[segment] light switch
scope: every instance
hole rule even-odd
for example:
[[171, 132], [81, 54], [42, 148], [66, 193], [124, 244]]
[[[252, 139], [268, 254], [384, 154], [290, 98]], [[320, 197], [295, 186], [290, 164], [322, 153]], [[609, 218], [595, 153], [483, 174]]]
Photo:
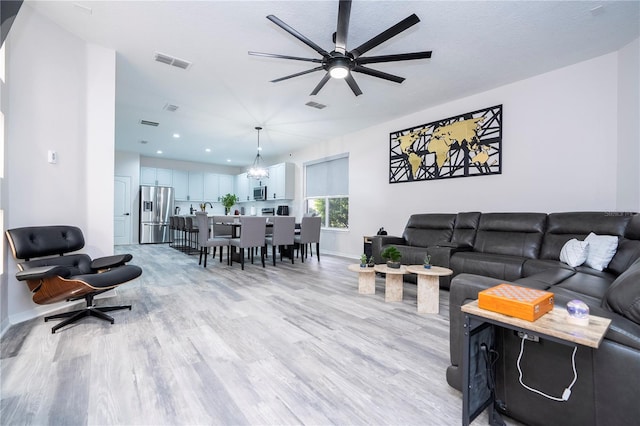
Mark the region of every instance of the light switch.
[[52, 150], [48, 150], [48, 162], [51, 164], [56, 164], [58, 159], [58, 156], [56, 151]]

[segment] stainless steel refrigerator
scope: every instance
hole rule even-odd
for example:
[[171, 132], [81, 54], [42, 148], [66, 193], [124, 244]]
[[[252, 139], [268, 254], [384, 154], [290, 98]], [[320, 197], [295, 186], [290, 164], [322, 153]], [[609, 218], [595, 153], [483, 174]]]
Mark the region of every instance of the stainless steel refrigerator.
[[155, 243], [165, 243], [170, 242], [170, 233], [169, 224], [174, 204], [174, 191], [172, 187], [149, 186], [144, 185], [140, 187], [140, 225], [139, 240], [140, 244]]

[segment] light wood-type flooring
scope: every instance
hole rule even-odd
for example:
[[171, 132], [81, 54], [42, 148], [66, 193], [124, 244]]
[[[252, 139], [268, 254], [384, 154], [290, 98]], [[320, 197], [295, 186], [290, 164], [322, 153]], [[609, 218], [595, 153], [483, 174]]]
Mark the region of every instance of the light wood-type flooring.
[[[46, 323], [40, 318], [12, 326], [1, 339], [1, 386], [0, 425], [456, 425], [461, 423], [461, 394], [446, 384], [445, 370], [449, 362], [448, 292], [440, 290], [440, 314], [416, 314], [416, 286], [405, 282], [403, 302], [384, 303], [384, 278], [376, 277], [376, 295], [359, 295], [357, 289], [357, 274], [347, 270], [347, 265], [356, 261], [327, 255], [292, 264], [288, 260], [262, 268], [260, 263], [230, 266], [210, 258], [206, 269], [198, 265], [197, 256], [183, 254], [165, 245], [135, 245], [116, 248], [118, 252], [131, 252], [144, 273], [140, 278], [119, 288], [116, 295], [96, 301], [98, 305], [132, 304], [134, 309], [112, 312], [116, 324], [89, 318], [50, 334], [56, 320]], [[486, 412], [472, 424], [487, 424]]]

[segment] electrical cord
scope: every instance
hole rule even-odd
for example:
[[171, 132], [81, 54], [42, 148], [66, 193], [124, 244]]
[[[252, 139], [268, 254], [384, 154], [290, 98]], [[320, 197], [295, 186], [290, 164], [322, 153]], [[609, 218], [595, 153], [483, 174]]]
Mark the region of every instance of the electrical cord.
[[521, 341], [520, 352], [517, 361], [517, 367], [519, 374], [519, 381], [522, 386], [526, 389], [530, 391], [538, 394], [552, 400], [560, 402], [564, 402], [568, 400], [571, 394], [571, 390], [573, 386], [577, 380], [577, 373], [575, 361], [575, 355], [577, 350], [577, 346], [575, 346], [572, 355], [572, 365], [574, 376], [573, 381], [569, 385], [563, 392], [562, 397], [557, 397], [551, 396], [539, 390], [530, 387], [526, 385], [523, 381], [523, 373], [520, 364], [521, 359], [523, 355], [524, 349], [524, 343], [528, 336], [527, 334], [524, 334]]

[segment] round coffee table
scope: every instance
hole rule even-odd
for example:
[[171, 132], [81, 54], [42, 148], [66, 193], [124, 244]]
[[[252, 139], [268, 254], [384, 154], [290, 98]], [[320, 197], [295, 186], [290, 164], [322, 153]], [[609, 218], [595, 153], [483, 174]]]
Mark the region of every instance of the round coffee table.
[[350, 264], [347, 268], [351, 271], [359, 273], [358, 278], [358, 292], [361, 294], [375, 294], [375, 269], [372, 267], [361, 267], [360, 264]]
[[391, 302], [402, 301], [403, 297], [403, 274], [407, 273], [407, 268], [403, 265], [399, 268], [390, 268], [385, 264], [379, 264], [374, 267], [375, 272], [385, 273], [385, 302]]
[[435, 266], [428, 268], [424, 268], [424, 265], [408, 265], [407, 272], [417, 274], [417, 309], [418, 313], [439, 313], [439, 277], [450, 275], [454, 272], [447, 268]]

